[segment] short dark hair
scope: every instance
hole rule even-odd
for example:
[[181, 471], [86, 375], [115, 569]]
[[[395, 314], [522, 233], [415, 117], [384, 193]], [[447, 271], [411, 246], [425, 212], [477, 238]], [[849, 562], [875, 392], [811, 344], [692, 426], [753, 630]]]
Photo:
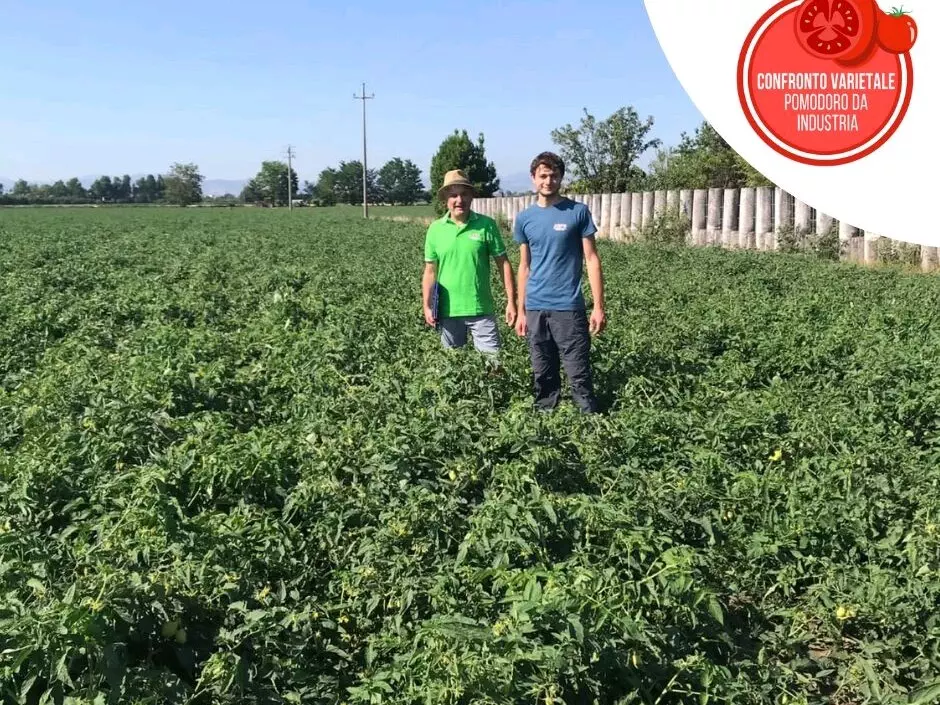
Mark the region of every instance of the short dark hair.
[[565, 165], [563, 160], [556, 154], [552, 152], [546, 151], [537, 155], [532, 161], [530, 167], [530, 176], [533, 176], [540, 165], [546, 166], [554, 171], [558, 171], [562, 178], [565, 174]]

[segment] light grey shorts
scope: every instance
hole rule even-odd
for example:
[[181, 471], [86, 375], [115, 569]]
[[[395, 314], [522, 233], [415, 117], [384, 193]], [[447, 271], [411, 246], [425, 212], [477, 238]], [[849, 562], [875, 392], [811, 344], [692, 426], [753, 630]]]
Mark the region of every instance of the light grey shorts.
[[467, 342], [467, 335], [469, 331], [476, 349], [485, 353], [497, 353], [501, 346], [496, 316], [474, 316], [468, 317], [441, 318], [441, 338], [445, 347], [450, 348], [463, 347]]

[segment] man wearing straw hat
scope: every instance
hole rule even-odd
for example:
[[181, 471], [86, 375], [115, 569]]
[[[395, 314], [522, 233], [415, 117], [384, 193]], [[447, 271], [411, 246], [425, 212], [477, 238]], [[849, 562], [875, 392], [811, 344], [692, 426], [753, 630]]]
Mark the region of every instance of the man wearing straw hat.
[[[516, 333], [528, 339], [534, 382], [535, 404], [539, 410], [549, 411], [559, 404], [561, 387], [560, 366], [564, 367], [575, 403], [585, 414], [598, 412], [598, 404], [594, 393], [590, 362], [590, 336], [601, 332], [606, 325], [602, 268], [594, 240], [596, 229], [590, 211], [583, 205], [560, 195], [561, 182], [565, 172], [564, 160], [550, 152], [542, 152], [531, 161], [530, 170], [537, 201], [519, 214], [514, 222], [514, 240], [520, 245], [519, 298]], [[582, 290], [582, 270], [586, 266], [593, 302], [592, 311], [588, 314]]]
[[477, 350], [491, 355], [499, 352], [501, 345], [490, 282], [491, 277], [490, 258], [494, 259], [501, 273], [507, 297], [505, 320], [510, 329], [515, 323], [516, 311], [514, 274], [497, 224], [492, 218], [472, 211], [470, 207], [476, 191], [463, 171], [458, 169], [447, 172], [437, 195], [446, 204], [447, 213], [430, 224], [425, 237], [425, 267], [422, 286], [425, 319], [428, 325], [439, 327], [444, 347], [455, 348], [466, 345], [468, 331]]

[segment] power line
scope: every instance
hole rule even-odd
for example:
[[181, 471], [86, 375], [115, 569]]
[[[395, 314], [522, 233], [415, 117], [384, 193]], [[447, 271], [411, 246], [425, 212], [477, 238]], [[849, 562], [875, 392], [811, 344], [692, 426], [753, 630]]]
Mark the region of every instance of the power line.
[[291, 145], [288, 145], [287, 149], [288, 165], [287, 179], [288, 201], [289, 211], [292, 211], [292, 184], [291, 175], [293, 151]]
[[368, 219], [367, 170], [367, 153], [366, 130], [366, 100], [374, 98], [374, 94], [367, 96], [365, 93], [365, 81], [362, 84], [362, 95], [354, 95], [354, 99], [362, 100], [363, 122], [363, 158], [362, 165], [363, 169], [362, 174], [363, 200], [363, 217]]

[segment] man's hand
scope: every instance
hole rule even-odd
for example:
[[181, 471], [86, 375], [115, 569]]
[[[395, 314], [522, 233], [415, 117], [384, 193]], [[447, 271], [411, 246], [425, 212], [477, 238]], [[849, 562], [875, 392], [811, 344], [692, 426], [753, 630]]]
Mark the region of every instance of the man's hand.
[[517, 316], [515, 327], [515, 330], [518, 336], [525, 337], [527, 332], [527, 327], [525, 311], [524, 310], [520, 310]]
[[505, 321], [508, 326], [513, 327], [516, 322], [516, 318], [517, 314], [516, 307], [514, 303], [510, 301], [507, 304], [505, 312]]
[[599, 334], [606, 327], [606, 321], [605, 314], [602, 308], [594, 307], [594, 308], [590, 317], [590, 332], [593, 336]]
[[432, 308], [429, 306], [424, 306], [424, 314], [426, 322], [428, 326], [434, 327], [436, 323], [433, 312]]

